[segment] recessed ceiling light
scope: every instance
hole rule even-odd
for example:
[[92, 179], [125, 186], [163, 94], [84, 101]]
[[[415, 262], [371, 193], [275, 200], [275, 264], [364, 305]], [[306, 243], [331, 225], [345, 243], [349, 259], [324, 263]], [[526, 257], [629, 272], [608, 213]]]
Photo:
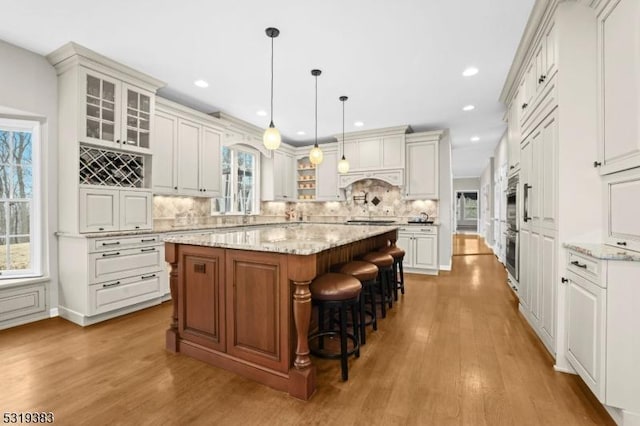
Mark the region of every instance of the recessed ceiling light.
[[263, 116], [261, 117], [267, 116], [267, 112], [263, 110], [260, 110], [255, 113], [259, 116]]
[[475, 109], [475, 106], [473, 105], [467, 105], [463, 107], [463, 111], [471, 111]]
[[475, 75], [479, 72], [478, 68], [474, 67], [468, 67], [463, 71], [462, 75], [466, 77], [474, 76]]
[[473, 142], [477, 142], [481, 139], [477, 136], [474, 136], [470, 138], [470, 141]]
[[194, 80], [194, 85], [198, 86], [196, 87], [205, 88], [209, 86], [209, 85], [207, 81], [200, 79], [195, 81]]
[[305, 131], [298, 131], [297, 134], [298, 135], [302, 136], [307, 134], [306, 133]]
[[365, 126], [363, 125], [365, 124], [361, 121], [356, 121], [355, 123], [354, 121], [354, 126], [359, 127]]

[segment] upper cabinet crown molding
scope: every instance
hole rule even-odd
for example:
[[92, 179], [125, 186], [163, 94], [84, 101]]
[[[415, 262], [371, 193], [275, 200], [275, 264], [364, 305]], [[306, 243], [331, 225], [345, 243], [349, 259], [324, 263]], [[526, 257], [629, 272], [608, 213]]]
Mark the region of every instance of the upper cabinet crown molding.
[[160, 88], [166, 86], [166, 83], [149, 75], [136, 70], [95, 52], [74, 42], [69, 42], [46, 56], [47, 60], [55, 67], [58, 75], [63, 73], [73, 66], [81, 65], [94, 70], [102, 72], [106, 72], [124, 80], [129, 80], [134, 79], [141, 88], [154, 92]]
[[156, 96], [156, 108], [164, 111], [194, 119], [200, 122], [204, 122], [208, 126], [216, 129], [222, 132], [226, 129], [226, 125], [223, 121], [216, 117], [199, 111], [159, 96]]
[[[345, 141], [367, 138], [372, 137], [379, 137], [395, 135], [401, 134], [405, 134], [412, 131], [411, 127], [408, 125], [404, 125], [402, 126], [398, 126], [386, 128], [367, 130], [344, 133]], [[342, 141], [342, 134], [334, 135], [334, 138], [338, 141]]]
[[444, 130], [438, 130], [436, 131], [430, 131], [411, 133], [406, 135], [406, 143], [418, 142], [425, 141], [438, 141], [442, 138], [446, 131]]
[[228, 146], [238, 144], [244, 144], [252, 147], [256, 149], [264, 156], [268, 158], [272, 158], [272, 151], [267, 149], [263, 144], [262, 140], [264, 129], [222, 112], [216, 112], [209, 115], [220, 119], [225, 128], [223, 144]]

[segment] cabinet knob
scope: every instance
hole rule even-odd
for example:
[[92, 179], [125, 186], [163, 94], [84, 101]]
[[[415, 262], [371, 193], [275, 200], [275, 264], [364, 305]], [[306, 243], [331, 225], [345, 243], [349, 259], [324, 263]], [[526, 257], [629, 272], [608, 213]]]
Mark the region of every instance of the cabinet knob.
[[602, 164], [602, 163], [598, 161], [594, 161], [593, 164], [594, 168], [600, 167]]
[[174, 190], [177, 190], [179, 188], [176, 186], [175, 185]]
[[511, 164], [510, 169], [514, 169], [515, 167], [516, 166], [512, 165]]
[[567, 278], [563, 277], [561, 277], [561, 282], [564, 283], [568, 283], [569, 280]]
[[116, 143], [120, 144], [121, 143], [122, 143], [120, 139], [118, 139], [117, 141], [116, 139]]
[[617, 245], [622, 246], [627, 246], [627, 242], [621, 241], [623, 242], [616, 242]]
[[523, 103], [522, 105], [522, 109], [526, 109], [528, 105], [527, 103]]
[[101, 227], [97, 229], [100, 231], [103, 231], [105, 229]]

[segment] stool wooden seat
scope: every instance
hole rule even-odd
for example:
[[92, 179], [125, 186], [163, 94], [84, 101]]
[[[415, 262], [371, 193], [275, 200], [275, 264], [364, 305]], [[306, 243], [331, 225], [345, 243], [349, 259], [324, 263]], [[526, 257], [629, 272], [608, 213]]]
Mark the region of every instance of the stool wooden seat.
[[393, 257], [394, 261], [393, 269], [394, 285], [393, 287], [395, 300], [398, 300], [398, 289], [400, 289], [401, 293], [405, 294], [404, 280], [403, 263], [405, 252], [403, 249], [394, 245], [390, 245], [379, 250], [380, 252], [391, 255]]
[[[310, 290], [312, 297], [312, 303], [318, 307], [319, 330], [311, 334], [308, 340], [319, 339], [318, 348], [311, 348], [311, 353], [317, 356], [325, 358], [340, 359], [342, 380], [348, 380], [348, 357], [354, 354], [359, 357], [360, 345], [358, 337], [359, 324], [360, 296], [362, 285], [354, 276], [338, 273], [326, 273], [314, 279], [310, 285]], [[340, 335], [340, 353], [331, 353], [324, 350], [324, 337]], [[337, 308], [339, 316], [339, 329], [333, 329], [333, 321], [329, 321], [329, 329], [325, 328], [324, 313], [325, 308], [332, 310]], [[347, 326], [347, 312], [351, 309], [354, 334], [348, 333]], [[352, 340], [353, 348], [348, 352], [348, 340]]]
[[[360, 281], [363, 289], [360, 298], [360, 342], [362, 345], [366, 344], [366, 326], [370, 325], [377, 331], [377, 320], [374, 288], [376, 284], [375, 281], [379, 271], [378, 267], [374, 264], [369, 262], [355, 260], [339, 266], [338, 272], [352, 276]], [[368, 312], [366, 309], [367, 295], [372, 309]], [[366, 321], [366, 314], [370, 316], [370, 320]]]
[[362, 256], [362, 260], [372, 263], [377, 266], [379, 270], [377, 283], [378, 283], [381, 296], [381, 307], [382, 317], [386, 318], [386, 306], [388, 302], [388, 307], [392, 309], [393, 299], [391, 292], [390, 284], [391, 278], [390, 276], [393, 270], [394, 260], [391, 255], [377, 251], [370, 252]]

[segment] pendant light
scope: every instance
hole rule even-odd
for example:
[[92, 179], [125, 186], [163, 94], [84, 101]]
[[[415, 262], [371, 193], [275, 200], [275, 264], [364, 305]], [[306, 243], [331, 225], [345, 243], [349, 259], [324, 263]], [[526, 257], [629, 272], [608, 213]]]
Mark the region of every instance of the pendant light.
[[338, 173], [344, 174], [348, 172], [350, 167], [349, 163], [344, 154], [345, 140], [344, 132], [345, 126], [345, 103], [349, 98], [346, 96], [340, 96], [339, 100], [342, 102], [343, 116], [343, 121], [342, 125], [343, 129], [342, 134], [342, 150], [343, 154], [341, 159], [338, 163]]
[[274, 80], [273, 75], [273, 39], [278, 36], [280, 32], [277, 28], [270, 27], [265, 30], [267, 36], [271, 38], [271, 99], [270, 97], [271, 105], [271, 118], [269, 127], [265, 131], [263, 135], [263, 143], [266, 148], [270, 150], [277, 150], [281, 143], [281, 136], [279, 130], [274, 126], [273, 119], [273, 84]]
[[309, 154], [309, 159], [312, 164], [316, 165], [320, 164], [323, 160], [323, 153], [318, 145], [317, 138], [317, 120], [318, 122], [317, 115], [317, 77], [321, 74], [321, 70], [315, 69], [310, 72], [315, 78], [315, 143]]

